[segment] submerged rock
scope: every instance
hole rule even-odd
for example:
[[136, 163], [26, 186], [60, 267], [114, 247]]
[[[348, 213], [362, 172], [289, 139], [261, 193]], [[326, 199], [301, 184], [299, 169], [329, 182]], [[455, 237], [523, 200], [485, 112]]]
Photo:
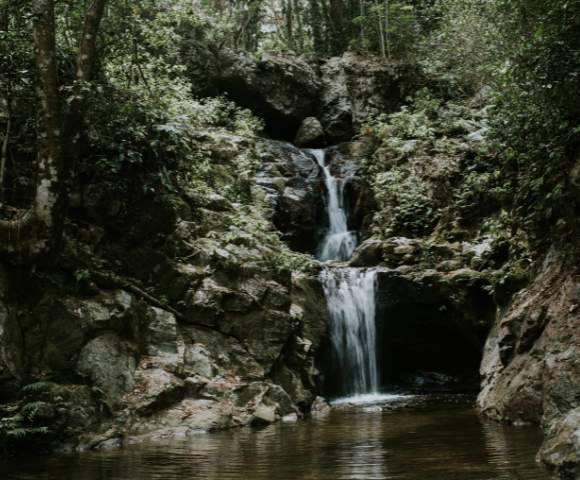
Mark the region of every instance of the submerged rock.
[[322, 397], [317, 396], [314, 401], [311, 408], [311, 415], [316, 416], [323, 416], [329, 414], [331, 408], [328, 402]]

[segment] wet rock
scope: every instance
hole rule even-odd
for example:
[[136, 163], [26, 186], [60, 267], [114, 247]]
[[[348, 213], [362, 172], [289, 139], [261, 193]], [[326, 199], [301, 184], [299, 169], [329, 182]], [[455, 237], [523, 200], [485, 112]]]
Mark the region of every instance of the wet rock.
[[276, 383], [283, 387], [294, 403], [304, 411], [308, 409], [314, 398], [314, 392], [317, 388], [319, 372], [315, 364], [328, 330], [329, 316], [322, 286], [317, 278], [304, 275], [294, 275], [293, 281], [291, 314], [297, 325], [297, 331], [285, 347], [281, 358], [273, 372], [273, 378]]
[[297, 147], [313, 147], [322, 145], [324, 142], [324, 130], [319, 120], [315, 117], [308, 117], [303, 120], [297, 134], [294, 142]]
[[563, 479], [574, 479], [580, 477], [580, 406], [571, 411], [560, 420], [553, 424], [550, 429], [539, 453], [539, 457], [544, 464], [557, 471]]
[[273, 423], [277, 420], [276, 411], [275, 407], [261, 404], [256, 407], [252, 419], [251, 424], [255, 426], [260, 426], [269, 424]]
[[423, 247], [420, 246], [420, 241], [403, 237], [395, 237], [389, 239], [383, 243], [383, 254], [386, 265], [393, 267], [401, 265], [417, 264]]
[[275, 405], [275, 411], [278, 417], [282, 417], [291, 414], [296, 414], [299, 412], [289, 395], [282, 387], [276, 384], [271, 384], [263, 397], [263, 400], [266, 404]]
[[124, 398], [124, 402], [129, 405], [131, 409], [142, 415], [148, 415], [154, 412], [174, 403], [182, 397], [184, 392], [184, 382], [172, 374], [160, 368], [149, 368], [145, 361], [140, 364], [140, 368], [136, 371], [134, 379], [134, 389]]
[[517, 294], [488, 339], [485, 348], [481, 371], [483, 380], [478, 402], [479, 407], [484, 414], [492, 418], [513, 423], [533, 423], [543, 425], [548, 434], [540, 455], [543, 461], [562, 473], [562, 478], [575, 478], [568, 472], [578, 472], [578, 440], [573, 432], [578, 432], [578, 408], [580, 368], [580, 314], [574, 307], [577, 301], [575, 293], [578, 288], [577, 277], [568, 273], [556, 256], [544, 263], [543, 268], [532, 284]]
[[479, 397], [479, 404], [484, 413], [497, 419], [514, 422], [522, 419], [536, 423], [550, 424], [552, 418], [557, 418], [577, 406], [575, 398], [579, 393], [576, 380], [580, 374], [580, 363], [577, 356], [580, 351], [580, 332], [573, 326], [579, 323], [578, 312], [570, 308], [574, 300], [570, 294], [576, 284], [572, 277], [562, 276], [559, 267], [552, 266], [542, 272], [530, 287], [517, 295], [508, 311], [500, 320], [498, 327], [489, 338], [485, 349], [482, 392]]
[[169, 354], [178, 354], [178, 337], [177, 322], [175, 316], [171, 313], [156, 307], [150, 307], [147, 312], [148, 316], [144, 342], [147, 355], [151, 356]]
[[239, 340], [216, 331], [183, 325], [182, 332], [186, 338], [185, 359], [185, 372], [191, 375], [203, 375], [211, 370], [214, 376], [232, 376], [244, 378], [248, 380], [262, 379], [265, 375], [264, 369], [248, 351], [247, 347]]
[[211, 378], [214, 373], [214, 366], [211, 360], [210, 353], [203, 344], [196, 343], [196, 344], [187, 347], [185, 351], [185, 362], [187, 366], [187, 369], [190, 374], [197, 375], [207, 378]]
[[365, 241], [356, 249], [350, 262], [351, 267], [367, 267], [378, 266], [383, 260], [383, 254], [384, 242], [381, 240], [373, 239], [369, 239]]
[[311, 406], [311, 416], [321, 416], [326, 415], [330, 413], [330, 405], [323, 397], [317, 396]]
[[34, 311], [35, 327], [25, 331], [26, 343], [33, 348], [31, 362], [41, 368], [61, 372], [67, 372], [74, 368], [80, 349], [90, 340], [102, 333], [109, 331], [116, 332], [131, 331], [137, 321], [135, 315], [135, 303], [133, 297], [125, 291], [119, 290], [114, 290], [84, 299], [68, 296], [57, 297], [47, 294], [36, 307]]
[[256, 182], [265, 190], [266, 198], [271, 210], [271, 219], [278, 230], [283, 233], [283, 238], [293, 250], [304, 252], [313, 252], [318, 242], [318, 233], [324, 214], [324, 197], [325, 193], [321, 171], [315, 159], [310, 155], [289, 144], [271, 141], [262, 143], [260, 151], [261, 167]]
[[131, 425], [129, 433], [128, 444], [138, 443], [146, 441], [187, 436], [199, 432], [204, 432], [221, 429], [230, 428], [236, 424], [233, 420], [233, 413], [231, 407], [228, 403], [205, 399], [196, 399], [186, 398], [168, 408], [160, 410], [146, 417], [135, 418]]

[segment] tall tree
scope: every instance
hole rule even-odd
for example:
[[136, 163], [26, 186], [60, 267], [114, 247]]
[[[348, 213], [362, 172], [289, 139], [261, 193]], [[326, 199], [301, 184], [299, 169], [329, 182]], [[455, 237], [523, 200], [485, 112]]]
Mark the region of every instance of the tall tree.
[[[39, 86], [38, 90], [40, 110], [38, 144], [38, 170], [35, 195], [30, 208], [15, 220], [0, 220], [0, 253], [17, 255], [26, 260], [40, 256], [58, 247], [61, 239], [67, 203], [67, 158], [77, 150], [79, 133], [82, 126], [85, 108], [85, 98], [84, 89], [76, 89], [64, 122], [65, 129], [64, 136], [61, 110], [60, 85], [57, 71], [55, 5], [54, 0], [35, 0], [33, 9], [34, 37]], [[107, 0], [92, 0], [87, 12], [78, 56], [75, 85], [81, 86], [91, 79], [96, 53], [97, 36]]]

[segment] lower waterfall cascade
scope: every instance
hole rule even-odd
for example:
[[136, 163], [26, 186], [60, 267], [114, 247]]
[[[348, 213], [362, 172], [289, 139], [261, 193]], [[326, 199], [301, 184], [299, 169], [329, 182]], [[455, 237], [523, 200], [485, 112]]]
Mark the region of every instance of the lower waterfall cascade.
[[342, 393], [347, 396], [369, 394], [377, 394], [379, 387], [379, 374], [376, 341], [375, 310], [376, 272], [349, 268], [327, 269], [322, 272], [321, 277], [327, 301], [331, 321], [330, 334], [332, 349], [332, 355], [336, 362], [335, 367], [340, 370]]

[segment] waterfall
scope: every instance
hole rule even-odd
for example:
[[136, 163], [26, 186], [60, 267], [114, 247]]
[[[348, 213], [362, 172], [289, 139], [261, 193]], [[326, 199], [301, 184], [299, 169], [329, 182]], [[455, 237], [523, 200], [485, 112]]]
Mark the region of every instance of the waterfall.
[[330, 329], [333, 354], [337, 364], [332, 367], [340, 372], [343, 393], [350, 395], [373, 394], [378, 392], [379, 380], [376, 341], [375, 308], [376, 271], [350, 268], [325, 269], [321, 274], [321, 278], [327, 301], [331, 322]]
[[344, 206], [344, 188], [345, 184], [344, 180], [334, 177], [326, 163], [326, 154], [325, 150], [317, 149], [307, 150], [316, 160], [323, 172], [325, 184], [327, 192], [327, 208], [329, 227], [325, 237], [319, 247], [317, 254], [317, 258], [322, 261], [328, 261], [332, 260], [345, 261], [350, 259], [356, 247], [357, 243], [356, 232], [349, 231], [346, 212]]
[[[376, 343], [375, 304], [376, 272], [352, 268], [327, 268], [321, 272], [321, 279], [324, 289], [330, 316], [330, 332], [333, 357], [336, 363], [331, 367], [340, 373], [342, 392], [349, 396], [355, 395], [374, 394], [378, 392], [379, 380]], [[313, 149], [308, 151], [316, 160], [323, 172], [327, 195], [328, 230], [318, 249], [317, 256], [320, 261], [346, 261], [350, 259], [357, 245], [357, 233], [349, 230], [344, 194], [345, 180], [334, 176], [326, 163], [326, 151]]]

